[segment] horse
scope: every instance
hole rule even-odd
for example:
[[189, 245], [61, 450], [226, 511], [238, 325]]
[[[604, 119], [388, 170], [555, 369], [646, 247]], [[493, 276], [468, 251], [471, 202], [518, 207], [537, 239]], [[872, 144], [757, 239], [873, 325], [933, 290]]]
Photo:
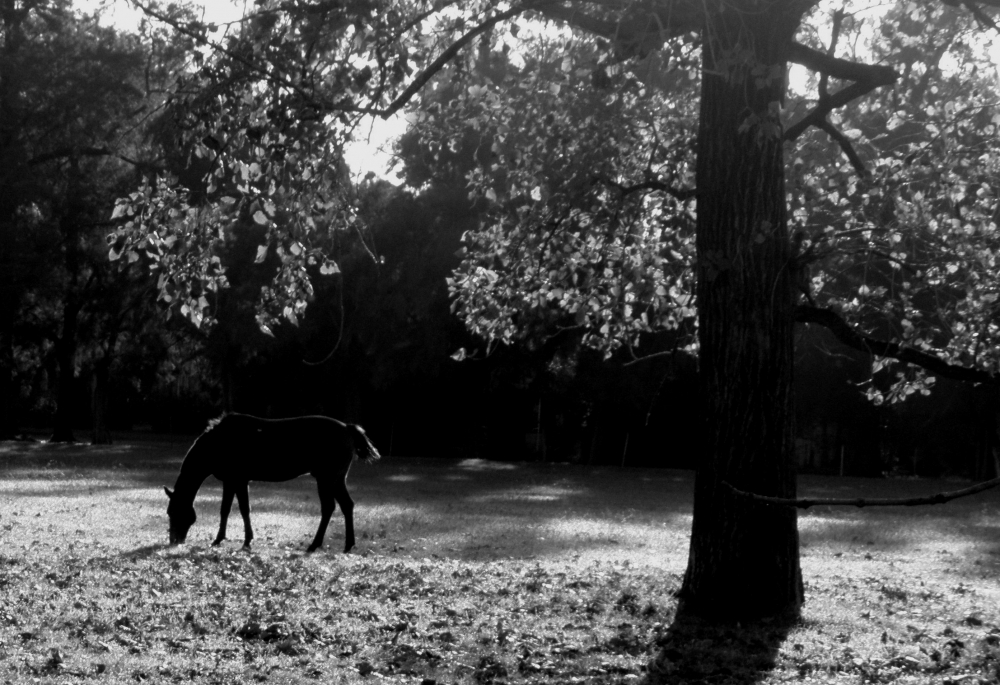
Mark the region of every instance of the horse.
[[209, 422], [207, 428], [194, 442], [185, 456], [173, 489], [163, 487], [168, 497], [169, 538], [171, 544], [183, 543], [190, 528], [197, 519], [193, 504], [197, 491], [210, 474], [223, 483], [220, 527], [212, 546], [217, 546], [226, 539], [227, 521], [235, 495], [244, 524], [244, 549], [249, 549], [254, 536], [250, 520], [248, 481], [283, 482], [310, 472], [316, 479], [321, 507], [321, 520], [315, 536], [307, 551], [311, 553], [321, 547], [329, 520], [338, 502], [345, 517], [345, 554], [354, 547], [353, 503], [346, 486], [346, 478], [352, 462], [358, 456], [369, 464], [379, 459], [380, 454], [361, 427], [322, 416], [308, 416], [284, 419], [264, 419], [245, 414], [227, 413]]

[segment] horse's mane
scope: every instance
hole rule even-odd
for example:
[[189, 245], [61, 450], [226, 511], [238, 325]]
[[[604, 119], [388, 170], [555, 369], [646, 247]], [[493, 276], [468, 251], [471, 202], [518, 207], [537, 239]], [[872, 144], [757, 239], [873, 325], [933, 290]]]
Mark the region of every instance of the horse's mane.
[[227, 412], [223, 412], [221, 415], [216, 418], [209, 420], [206, 428], [203, 434], [206, 434], [213, 430], [228, 414]]

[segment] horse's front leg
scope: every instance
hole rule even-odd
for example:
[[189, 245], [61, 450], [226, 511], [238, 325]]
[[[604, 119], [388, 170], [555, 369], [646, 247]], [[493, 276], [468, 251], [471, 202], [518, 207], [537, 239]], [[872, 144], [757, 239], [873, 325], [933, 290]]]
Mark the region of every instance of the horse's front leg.
[[233, 485], [227, 481], [223, 481], [223, 492], [221, 506], [221, 514], [219, 531], [212, 545], [217, 546], [226, 539], [226, 535], [227, 523], [235, 491]]
[[345, 553], [350, 552], [355, 544], [355, 538], [353, 516], [354, 503], [347, 489], [345, 477], [337, 481], [333, 488], [333, 494], [341, 508], [345, 521]]
[[238, 485], [236, 489], [236, 495], [241, 515], [244, 523], [245, 537], [243, 549], [249, 550], [254, 536], [250, 518], [250, 508], [248, 488], [248, 483], [245, 482]]
[[313, 552], [321, 547], [324, 539], [326, 530], [330, 519], [335, 508], [335, 499], [333, 488], [328, 480], [321, 480], [317, 478], [318, 491], [321, 507], [321, 518], [319, 526], [313, 541], [307, 549], [309, 553]]
[[[340, 506], [340, 510], [344, 513], [344, 553], [350, 552], [354, 545], [354, 502], [347, 490], [346, 476], [343, 476], [331, 484], [326, 493], [326, 500], [335, 499]], [[327, 524], [333, 511], [333, 502], [327, 507], [324, 500], [323, 487], [320, 486], [320, 502], [323, 502], [323, 518], [320, 522], [319, 532], [316, 533], [316, 540], [322, 543]], [[313, 545], [319, 546], [314, 541]], [[314, 549], [310, 547], [310, 552]]]

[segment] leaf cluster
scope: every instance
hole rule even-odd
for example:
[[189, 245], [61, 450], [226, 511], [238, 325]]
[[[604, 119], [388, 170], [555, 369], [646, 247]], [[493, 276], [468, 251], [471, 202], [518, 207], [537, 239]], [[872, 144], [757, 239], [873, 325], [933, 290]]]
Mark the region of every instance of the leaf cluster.
[[470, 156], [479, 162], [468, 171], [469, 195], [485, 210], [481, 227], [465, 234], [466, 256], [449, 283], [459, 314], [471, 330], [489, 340], [505, 342], [562, 329], [578, 329], [587, 343], [609, 353], [622, 344], [636, 344], [639, 335], [654, 330], [693, 329], [692, 275], [693, 243], [693, 163], [690, 133], [694, 126], [692, 100], [663, 94], [656, 86], [664, 80], [694, 89], [698, 81], [690, 79], [690, 57], [679, 43], [671, 60], [663, 54], [639, 64], [619, 63], [603, 41], [568, 35], [555, 37], [544, 34], [520, 38], [519, 53], [512, 53], [503, 34], [482, 47], [472, 73], [458, 84], [457, 74], [447, 72], [431, 86], [410, 118], [422, 142], [427, 163], [445, 173], [455, 157]]

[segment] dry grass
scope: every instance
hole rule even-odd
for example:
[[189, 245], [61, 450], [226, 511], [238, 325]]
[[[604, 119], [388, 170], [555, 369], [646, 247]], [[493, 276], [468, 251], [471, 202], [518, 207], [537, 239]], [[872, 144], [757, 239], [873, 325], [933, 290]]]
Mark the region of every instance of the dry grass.
[[[167, 548], [164, 484], [172, 484], [188, 441], [140, 441], [106, 448], [0, 442], [0, 681], [203, 682], [345, 682], [383, 680], [403, 682], [628, 682], [642, 676], [660, 641], [666, 646], [654, 668], [667, 681], [731, 682], [800, 680], [825, 682], [974, 683], [998, 676], [1000, 657], [1000, 495], [991, 492], [942, 506], [916, 509], [809, 511], [800, 520], [808, 601], [800, 624], [778, 631], [745, 627], [707, 633], [671, 652], [674, 596], [686, 559], [692, 483], [688, 472], [397, 459], [354, 467], [350, 480], [358, 533], [357, 554], [340, 555], [343, 527], [339, 514], [332, 520], [324, 550], [310, 557], [302, 554], [318, 522], [318, 503], [312, 479], [252, 487], [256, 550], [246, 555], [236, 541], [212, 550], [221, 488], [208, 482], [195, 503], [200, 517], [184, 547]], [[807, 495], [910, 495], [958, 487], [953, 483], [806, 478], [801, 489]], [[240, 522], [234, 514], [229, 537], [240, 539]]]

